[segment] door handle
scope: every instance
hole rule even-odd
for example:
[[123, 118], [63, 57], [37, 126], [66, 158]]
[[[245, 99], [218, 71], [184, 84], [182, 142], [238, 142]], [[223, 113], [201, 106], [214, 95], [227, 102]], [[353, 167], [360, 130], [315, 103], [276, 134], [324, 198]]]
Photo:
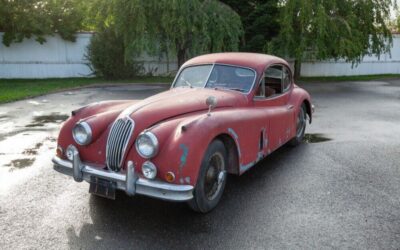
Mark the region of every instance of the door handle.
[[290, 105], [286, 108], [288, 108], [288, 110], [292, 110], [294, 107], [294, 105]]

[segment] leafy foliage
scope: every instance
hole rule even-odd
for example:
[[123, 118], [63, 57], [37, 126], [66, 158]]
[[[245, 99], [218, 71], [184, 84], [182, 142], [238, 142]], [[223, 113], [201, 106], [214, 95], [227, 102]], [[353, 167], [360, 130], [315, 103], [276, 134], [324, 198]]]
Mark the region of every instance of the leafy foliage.
[[389, 51], [392, 40], [391, 33], [386, 23], [389, 18], [390, 12], [391, 0], [367, 0], [363, 1], [343, 0], [333, 0], [329, 1], [313, 0], [286, 0], [281, 2], [282, 7], [281, 26], [282, 28], [279, 37], [275, 42], [275, 51], [280, 49], [281, 55], [289, 56], [295, 58], [297, 62], [296, 75], [300, 73], [300, 61], [306, 57], [316, 59], [345, 59], [350, 62], [357, 63], [362, 59], [364, 55], [372, 54], [379, 55]]
[[228, 50], [238, 50], [238, 45], [243, 31], [240, 18], [232, 9], [216, 0], [146, 0], [112, 0], [108, 1], [94, 0], [95, 4], [93, 9], [95, 24], [99, 29], [106, 27], [115, 27], [116, 32], [122, 36], [125, 49], [125, 58], [130, 58], [138, 55], [145, 51], [150, 54], [164, 54], [177, 56], [179, 66], [189, 57], [206, 52], [214, 52]]
[[0, 31], [5, 32], [3, 39], [3, 43], [7, 46], [14, 42], [20, 42], [26, 38], [36, 37], [36, 40], [41, 43], [45, 42], [44, 35], [51, 35], [57, 32], [63, 39], [74, 41], [74, 33], [81, 28], [84, 9], [82, 8], [79, 0], [0, 0]]
[[91, 66], [96, 75], [102, 76], [106, 79], [124, 79], [131, 78], [137, 75], [140, 67], [131, 60], [125, 60], [125, 54], [124, 45], [122, 37], [118, 34], [111, 28], [106, 28], [100, 32], [96, 33], [92, 38], [87, 50], [87, 59], [91, 62]]
[[242, 43], [240, 50], [244, 51], [263, 52], [266, 43], [270, 41], [278, 35], [280, 27], [279, 20], [279, 13], [278, 4], [279, 0], [252, 0], [248, 1], [236, 0], [221, 0], [228, 5], [239, 14], [243, 23], [244, 31], [244, 40]]

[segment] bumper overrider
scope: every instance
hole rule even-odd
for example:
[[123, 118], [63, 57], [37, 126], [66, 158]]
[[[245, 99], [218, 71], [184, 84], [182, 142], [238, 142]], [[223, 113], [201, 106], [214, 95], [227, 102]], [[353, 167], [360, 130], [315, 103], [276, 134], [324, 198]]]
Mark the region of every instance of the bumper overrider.
[[155, 180], [149, 180], [138, 176], [135, 170], [135, 166], [133, 162], [129, 161], [127, 165], [126, 173], [119, 173], [97, 168], [84, 163], [80, 159], [79, 153], [76, 149], [73, 154], [73, 161], [64, 160], [56, 156], [52, 159], [54, 166], [54, 170], [73, 177], [75, 181], [80, 182], [85, 181], [90, 182], [91, 178], [95, 177], [114, 182], [116, 183], [116, 189], [125, 191], [127, 195], [131, 196], [138, 194], [170, 201], [187, 201], [193, 199], [193, 186], [189, 185], [180, 185], [172, 184]]

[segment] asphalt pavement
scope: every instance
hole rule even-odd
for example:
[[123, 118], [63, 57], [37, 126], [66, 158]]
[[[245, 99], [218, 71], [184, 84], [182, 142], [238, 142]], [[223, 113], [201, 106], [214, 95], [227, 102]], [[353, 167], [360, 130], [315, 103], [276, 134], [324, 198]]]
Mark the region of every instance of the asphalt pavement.
[[70, 178], [54, 171], [50, 160], [55, 151], [57, 134], [62, 121], [66, 119], [73, 109], [96, 101], [112, 99], [141, 99], [164, 90], [165, 87], [140, 85], [88, 88], [66, 92], [0, 105], [0, 249], [250, 249], [400, 249], [400, 79], [378, 81], [299, 84], [311, 93], [316, 110], [312, 124], [306, 128], [307, 140], [298, 147], [283, 147], [266, 158], [242, 176], [229, 176], [227, 187], [220, 204], [214, 211], [205, 215], [194, 213], [183, 203], [172, 203], [139, 196], [130, 198], [119, 192], [115, 201], [91, 196], [88, 192], [89, 184], [77, 183]]

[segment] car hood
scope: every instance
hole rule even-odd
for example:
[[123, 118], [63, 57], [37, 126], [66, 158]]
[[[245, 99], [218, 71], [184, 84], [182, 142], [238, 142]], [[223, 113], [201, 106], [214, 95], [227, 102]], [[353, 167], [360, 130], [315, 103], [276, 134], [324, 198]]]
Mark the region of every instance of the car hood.
[[130, 116], [138, 126], [138, 122], [142, 128], [147, 128], [164, 120], [174, 117], [193, 112], [207, 110], [206, 99], [210, 96], [214, 96], [217, 100], [217, 106], [214, 108], [234, 107], [246, 104], [246, 96], [239, 92], [227, 90], [220, 90], [200, 88], [185, 88], [181, 87], [179, 88], [175, 88], [153, 96], [136, 103], [125, 109], [119, 116], [120, 117]]

